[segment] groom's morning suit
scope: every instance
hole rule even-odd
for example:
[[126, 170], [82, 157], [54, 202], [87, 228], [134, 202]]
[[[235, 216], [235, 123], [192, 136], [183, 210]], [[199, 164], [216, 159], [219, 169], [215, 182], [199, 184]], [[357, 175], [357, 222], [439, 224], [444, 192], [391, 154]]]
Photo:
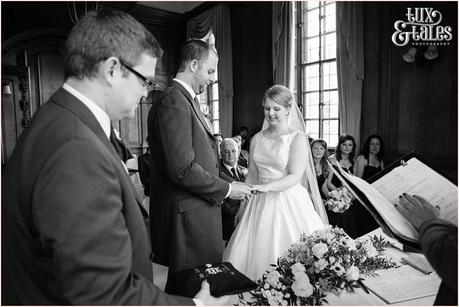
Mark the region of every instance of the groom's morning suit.
[[37, 113], [28, 128], [24, 130], [6, 167], [2, 192], [2, 304], [47, 305], [179, 305], [193, 305], [193, 300], [167, 295], [153, 284], [152, 266], [147, 231], [140, 207], [140, 200], [120, 159], [105, 132], [94, 115], [86, 105], [65, 89], [59, 89]]
[[229, 192], [229, 183], [219, 178], [219, 162], [216, 143], [213, 134], [200, 111], [199, 106], [190, 92], [174, 78], [171, 86], [166, 89], [153, 105], [148, 118], [149, 141], [152, 161], [150, 198], [151, 234], [155, 262], [169, 266], [170, 272], [207, 263], [221, 261], [224, 244], [222, 239], [221, 210], [220, 205]]

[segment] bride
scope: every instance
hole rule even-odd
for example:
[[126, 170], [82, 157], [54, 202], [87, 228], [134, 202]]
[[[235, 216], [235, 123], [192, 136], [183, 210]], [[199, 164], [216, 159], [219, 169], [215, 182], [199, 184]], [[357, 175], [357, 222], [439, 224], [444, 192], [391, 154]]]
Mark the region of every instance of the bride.
[[253, 185], [257, 193], [244, 204], [241, 204], [241, 208], [238, 214], [242, 216], [223, 254], [223, 260], [231, 262], [235, 268], [254, 280], [260, 279], [271, 264], [276, 264], [277, 260], [288, 248], [293, 242], [298, 241], [302, 233], [309, 234], [316, 230], [324, 228], [328, 222], [319, 191], [313, 168], [313, 162], [300, 110], [292, 100], [292, 95], [289, 89], [280, 85], [275, 85], [266, 91], [263, 100], [263, 105], [265, 121], [262, 130], [253, 137], [250, 145], [249, 168], [246, 183]]

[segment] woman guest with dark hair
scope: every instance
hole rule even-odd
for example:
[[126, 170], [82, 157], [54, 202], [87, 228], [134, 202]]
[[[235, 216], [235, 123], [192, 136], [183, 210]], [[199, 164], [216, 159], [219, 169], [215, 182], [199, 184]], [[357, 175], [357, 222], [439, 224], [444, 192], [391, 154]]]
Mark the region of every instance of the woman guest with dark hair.
[[366, 140], [362, 148], [361, 153], [357, 158], [356, 169], [356, 176], [366, 180], [374, 175], [384, 169], [384, 154], [385, 154], [383, 141], [381, 137], [377, 135], [370, 135]]
[[[366, 140], [362, 148], [361, 153], [358, 157], [356, 163], [356, 176], [366, 180], [384, 169], [384, 144], [382, 138], [377, 135], [370, 135]], [[360, 204], [356, 209], [359, 222], [359, 233], [367, 233], [379, 227], [375, 220], [365, 208]]]
[[[339, 163], [339, 164], [345, 172], [347, 172], [354, 175], [356, 143], [354, 137], [348, 134], [340, 135], [336, 151], [336, 153], [330, 156], [329, 160], [333, 166]], [[327, 209], [328, 218], [331, 225], [343, 228], [348, 235], [353, 238], [358, 237], [360, 233], [358, 229], [358, 221], [356, 213], [356, 206], [362, 206], [354, 200], [354, 204], [350, 206], [347, 210], [341, 213], [334, 212]], [[343, 185], [342, 184], [339, 178], [331, 171], [327, 179], [327, 186], [330, 191], [336, 190]]]
[[314, 167], [318, 185], [319, 189], [322, 199], [327, 199], [329, 191], [327, 187], [326, 181], [330, 172], [327, 162], [328, 156], [327, 144], [325, 140], [319, 138], [311, 141], [311, 149], [314, 163]]

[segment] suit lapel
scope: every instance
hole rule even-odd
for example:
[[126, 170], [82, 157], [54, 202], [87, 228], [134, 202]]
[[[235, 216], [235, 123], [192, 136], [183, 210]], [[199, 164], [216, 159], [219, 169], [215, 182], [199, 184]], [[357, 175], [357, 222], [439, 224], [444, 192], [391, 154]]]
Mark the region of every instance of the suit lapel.
[[[61, 88], [49, 99], [58, 105], [68, 110], [77, 116], [98, 138], [108, 149], [112, 154], [114, 158], [122, 163], [118, 154], [108, 138], [107, 137], [99, 123], [91, 111], [78, 99], [67, 91]], [[145, 214], [140, 197], [137, 192], [129, 176], [123, 168], [123, 174], [128, 177], [126, 178], [129, 183], [131, 189], [134, 194], [137, 201], [141, 209], [143, 214]], [[122, 168], [124, 166], [118, 165]]]
[[213, 137], [213, 134], [210, 128], [201, 111], [199, 106], [194, 100], [191, 96], [189, 92], [179, 83], [174, 81], [172, 81], [172, 86], [176, 88], [185, 96], [187, 100], [190, 104], [191, 105], [194, 112], [207, 132]]

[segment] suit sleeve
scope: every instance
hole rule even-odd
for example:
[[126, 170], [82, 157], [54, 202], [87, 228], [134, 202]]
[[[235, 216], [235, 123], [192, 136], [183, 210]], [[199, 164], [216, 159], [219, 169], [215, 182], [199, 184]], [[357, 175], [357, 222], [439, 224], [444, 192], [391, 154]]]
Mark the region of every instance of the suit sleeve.
[[[56, 288], [55, 292], [61, 295], [70, 305], [195, 305], [191, 299], [167, 295], [147, 279], [132, 269], [133, 255], [131, 236], [126, 225], [121, 187], [112, 160], [102, 155], [100, 150], [96, 150], [93, 143], [83, 140], [73, 140], [60, 146], [49, 158], [39, 174], [32, 201], [32, 211], [42, 246], [52, 259], [52, 269], [56, 280], [50, 281]], [[144, 222], [139, 219], [139, 224]]]
[[430, 263], [437, 273], [446, 284], [457, 291], [457, 243], [458, 237], [457, 230], [457, 226], [442, 219], [436, 218], [435, 219], [431, 219], [423, 223], [420, 228], [420, 239], [422, 251]]
[[166, 170], [169, 177], [173, 182], [188, 191], [213, 203], [222, 201], [228, 193], [229, 188], [229, 184], [222, 179], [210, 173], [199, 164], [196, 160], [196, 156], [192, 141], [192, 116], [196, 116], [184, 100], [178, 93], [173, 92], [164, 97], [159, 103], [156, 115], [153, 124], [156, 132], [155, 136], [161, 148]]

